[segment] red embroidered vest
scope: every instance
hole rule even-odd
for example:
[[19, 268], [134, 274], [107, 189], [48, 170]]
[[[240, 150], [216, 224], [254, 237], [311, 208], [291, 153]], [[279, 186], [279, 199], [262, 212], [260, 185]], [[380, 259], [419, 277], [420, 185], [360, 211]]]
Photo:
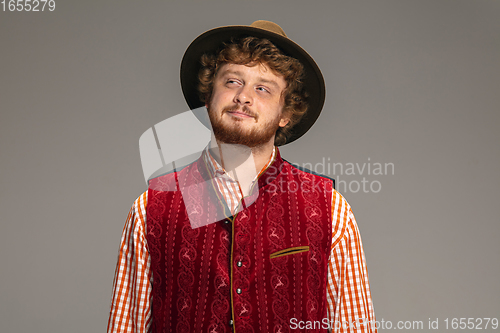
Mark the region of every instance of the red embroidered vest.
[[[207, 170], [202, 158], [177, 172], [161, 176], [151, 180], [148, 191], [147, 216], [147, 241], [150, 253], [153, 276], [152, 313], [152, 332], [175, 332], [179, 333], [198, 332], [300, 332], [295, 329], [298, 322], [316, 322], [316, 328], [307, 332], [326, 332], [325, 326], [317, 325], [327, 319], [326, 290], [329, 254], [331, 243], [331, 212], [332, 180], [300, 170], [282, 159], [278, 150], [275, 160], [258, 179], [258, 189], [253, 192], [255, 201], [234, 216], [193, 229], [189, 220], [187, 210], [195, 211], [200, 217], [211, 216], [221, 201], [203, 199], [213, 197], [216, 189], [210, 182]], [[178, 186], [184, 186], [190, 190], [181, 193]], [[191, 202], [186, 209], [185, 202]], [[197, 186], [191, 184], [210, 184]]]

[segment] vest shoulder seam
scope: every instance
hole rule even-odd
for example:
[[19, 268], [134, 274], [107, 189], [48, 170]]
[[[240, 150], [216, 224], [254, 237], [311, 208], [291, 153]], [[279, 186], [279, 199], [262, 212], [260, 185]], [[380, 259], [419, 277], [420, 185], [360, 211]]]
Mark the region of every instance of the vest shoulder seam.
[[164, 172], [162, 172], [162, 169], [166, 168], [168, 166], [165, 166], [156, 171], [147, 181], [149, 187], [150, 184], [150, 181], [157, 178], [165, 176], [171, 174], [177, 173], [190, 166], [196, 163], [198, 161], [197, 160], [190, 163], [180, 167], [175, 167], [174, 169]]
[[291, 166], [303, 172], [311, 174], [318, 177], [325, 178], [332, 181], [333, 187], [334, 190], [335, 188], [335, 179], [327, 176], [308, 169], [297, 164], [289, 162], [288, 160], [282, 158], [284, 162], [288, 163]]

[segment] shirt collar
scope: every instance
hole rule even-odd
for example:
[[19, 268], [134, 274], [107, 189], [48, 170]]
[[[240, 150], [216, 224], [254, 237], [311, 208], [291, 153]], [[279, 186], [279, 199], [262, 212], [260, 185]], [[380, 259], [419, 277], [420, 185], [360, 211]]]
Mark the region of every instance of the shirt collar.
[[[235, 180], [230, 176], [211, 154], [209, 150], [210, 142], [203, 151], [202, 156], [211, 174], [215, 177], [227, 177], [233, 181]], [[268, 161], [256, 176], [253, 181], [255, 181], [273, 162], [275, 158], [276, 154], [276, 148], [277, 147], [273, 146], [273, 150], [271, 155]]]

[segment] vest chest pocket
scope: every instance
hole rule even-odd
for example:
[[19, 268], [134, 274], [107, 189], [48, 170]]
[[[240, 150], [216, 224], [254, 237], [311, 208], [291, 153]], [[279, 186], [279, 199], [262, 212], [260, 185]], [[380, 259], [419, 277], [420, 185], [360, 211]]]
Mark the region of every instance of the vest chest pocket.
[[309, 251], [309, 246], [299, 246], [297, 247], [293, 247], [278, 251], [270, 254], [270, 259], [271, 259], [283, 256]]

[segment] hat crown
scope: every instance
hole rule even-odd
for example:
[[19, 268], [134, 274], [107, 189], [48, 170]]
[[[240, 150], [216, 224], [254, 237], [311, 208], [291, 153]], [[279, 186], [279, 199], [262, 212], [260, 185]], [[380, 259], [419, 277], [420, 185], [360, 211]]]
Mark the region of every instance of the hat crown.
[[275, 33], [284, 37], [288, 37], [287, 36], [282, 28], [277, 24], [273, 22], [264, 20], [258, 20], [254, 22], [249, 26], [269, 31]]

